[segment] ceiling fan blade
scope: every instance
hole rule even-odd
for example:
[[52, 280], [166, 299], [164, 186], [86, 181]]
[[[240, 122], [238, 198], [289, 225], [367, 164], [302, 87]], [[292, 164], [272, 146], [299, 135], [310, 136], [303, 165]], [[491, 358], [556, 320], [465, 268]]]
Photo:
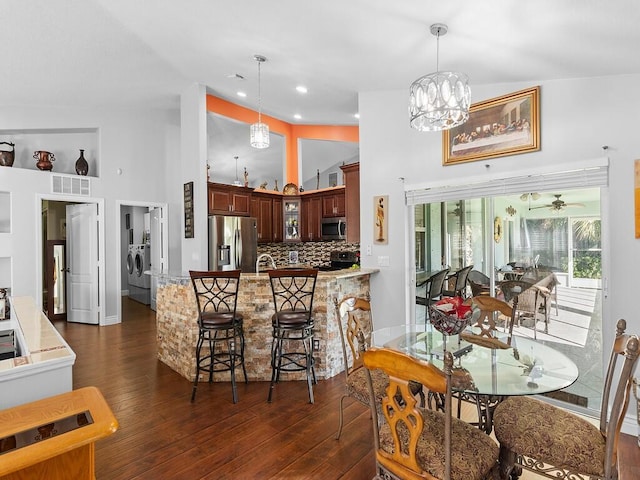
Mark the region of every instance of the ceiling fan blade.
[[529, 207], [529, 211], [530, 210], [545, 208], [552, 208], [555, 206], [551, 204], [545, 204], [547, 205], [542, 205], [531, 207]]

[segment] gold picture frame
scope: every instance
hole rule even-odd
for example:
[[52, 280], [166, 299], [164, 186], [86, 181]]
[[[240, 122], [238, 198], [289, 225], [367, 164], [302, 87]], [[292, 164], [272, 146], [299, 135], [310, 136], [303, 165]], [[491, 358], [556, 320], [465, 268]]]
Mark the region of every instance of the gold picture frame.
[[470, 108], [469, 119], [463, 124], [443, 132], [443, 166], [536, 151], [540, 150], [540, 121], [539, 108], [540, 86], [530, 88], [474, 104]]

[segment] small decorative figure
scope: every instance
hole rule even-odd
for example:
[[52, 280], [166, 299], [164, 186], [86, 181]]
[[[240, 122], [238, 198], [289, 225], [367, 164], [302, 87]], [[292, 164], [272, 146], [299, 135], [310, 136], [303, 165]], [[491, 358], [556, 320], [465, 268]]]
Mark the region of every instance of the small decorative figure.
[[246, 167], [244, 167], [244, 186], [247, 187], [248, 187], [249, 184], [248, 179], [248, 173], [246, 169]]
[[384, 220], [385, 222], [384, 213], [384, 200], [381, 196], [378, 201], [377, 209], [376, 214], [376, 225], [378, 228], [378, 235], [376, 241], [379, 242], [384, 242]]
[[262, 183], [261, 183], [259, 187], [259, 188], [264, 190], [265, 188], [266, 190], [267, 185], [267, 181], [266, 181]]
[[278, 192], [279, 191], [278, 186], [278, 180], [276, 179], [273, 181], [275, 182], [274, 191]]
[[207, 181], [209, 182], [211, 181], [210, 174], [210, 167], [209, 163], [207, 163], [206, 170], [207, 177]]

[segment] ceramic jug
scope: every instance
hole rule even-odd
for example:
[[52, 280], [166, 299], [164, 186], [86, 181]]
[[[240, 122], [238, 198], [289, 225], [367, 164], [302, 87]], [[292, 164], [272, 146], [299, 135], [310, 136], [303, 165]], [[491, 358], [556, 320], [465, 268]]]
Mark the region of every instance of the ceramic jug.
[[35, 151], [33, 157], [34, 159], [38, 160], [36, 164], [37, 168], [44, 171], [51, 171], [53, 167], [52, 161], [55, 161], [54, 154], [50, 152], [44, 151]]
[[0, 142], [0, 145], [7, 145], [11, 147], [11, 151], [4, 150], [0, 150], [0, 166], [6, 166], [10, 167], [13, 165], [15, 156], [15, 144], [8, 142]]

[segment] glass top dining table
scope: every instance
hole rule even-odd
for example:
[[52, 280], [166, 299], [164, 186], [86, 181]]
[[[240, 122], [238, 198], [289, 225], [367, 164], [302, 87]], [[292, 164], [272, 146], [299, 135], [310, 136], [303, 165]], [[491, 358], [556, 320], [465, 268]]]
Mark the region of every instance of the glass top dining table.
[[571, 385], [577, 380], [579, 373], [576, 364], [564, 354], [549, 346], [532, 339], [513, 336], [510, 349], [494, 349], [459, 340], [457, 335], [444, 337], [429, 324], [425, 325], [402, 325], [379, 329], [372, 332], [372, 345], [397, 350], [419, 359], [431, 362], [439, 368], [443, 367], [444, 348], [451, 351], [454, 356], [454, 375], [464, 380], [459, 382], [454, 381], [452, 386], [454, 390], [476, 395], [485, 395], [495, 397], [541, 394], [560, 390]]

